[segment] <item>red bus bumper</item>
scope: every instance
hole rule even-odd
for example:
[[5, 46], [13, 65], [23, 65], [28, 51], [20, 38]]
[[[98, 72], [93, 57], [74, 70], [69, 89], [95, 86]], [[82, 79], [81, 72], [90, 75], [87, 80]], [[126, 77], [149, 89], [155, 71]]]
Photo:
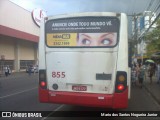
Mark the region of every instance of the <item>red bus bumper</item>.
[[128, 88], [123, 92], [122, 93], [106, 94], [89, 93], [73, 92], [62, 92], [52, 91], [46, 90], [39, 88], [39, 98], [40, 102], [51, 103], [65, 104], [80, 105], [84, 106], [101, 107], [117, 109], [127, 108], [128, 106]]

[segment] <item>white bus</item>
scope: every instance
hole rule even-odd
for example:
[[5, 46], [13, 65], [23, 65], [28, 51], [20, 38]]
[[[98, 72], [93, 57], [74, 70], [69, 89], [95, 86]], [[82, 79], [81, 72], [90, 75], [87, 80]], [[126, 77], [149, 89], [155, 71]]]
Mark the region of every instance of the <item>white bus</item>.
[[128, 63], [128, 37], [127, 16], [123, 13], [97, 12], [93, 12], [91, 13], [82, 13], [70, 14], [55, 16], [48, 17], [43, 20], [41, 24], [40, 31], [39, 50], [39, 98], [40, 102], [51, 103], [67, 104], [87, 106], [113, 108], [114, 109], [121, 108], [127, 108], [130, 91], [130, 75]]

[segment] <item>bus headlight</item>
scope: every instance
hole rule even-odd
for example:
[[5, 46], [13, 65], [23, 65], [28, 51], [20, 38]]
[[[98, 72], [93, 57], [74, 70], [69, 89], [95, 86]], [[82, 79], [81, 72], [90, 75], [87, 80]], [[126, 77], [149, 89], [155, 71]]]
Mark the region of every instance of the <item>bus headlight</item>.
[[117, 87], [117, 89], [121, 91], [122, 90], [124, 89], [124, 85], [123, 84], [119, 84]]
[[122, 82], [126, 79], [125, 78], [123, 75], [120, 75], [118, 78], [119, 81]]
[[42, 81], [41, 81], [40, 85], [42, 86], [40, 87], [45, 87], [46, 86], [46, 82]]
[[44, 69], [40, 69], [39, 72], [39, 86], [43, 89], [47, 89], [46, 76], [46, 70]]
[[124, 91], [127, 87], [127, 73], [124, 71], [117, 71], [116, 79], [115, 90], [116, 93], [120, 93]]

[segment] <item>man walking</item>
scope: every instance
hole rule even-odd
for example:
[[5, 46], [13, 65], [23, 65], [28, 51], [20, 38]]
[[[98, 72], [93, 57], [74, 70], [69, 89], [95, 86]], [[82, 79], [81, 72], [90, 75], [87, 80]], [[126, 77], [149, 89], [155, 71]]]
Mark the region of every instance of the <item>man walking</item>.
[[31, 64], [28, 69], [28, 73], [30, 77], [31, 74], [31, 71], [32, 67]]
[[143, 67], [144, 66], [140, 65], [140, 69], [139, 69], [138, 73], [139, 85], [141, 89], [143, 84], [145, 72]]
[[5, 69], [5, 76], [7, 77], [9, 73], [8, 70], [9, 72], [8, 66], [6, 66]]

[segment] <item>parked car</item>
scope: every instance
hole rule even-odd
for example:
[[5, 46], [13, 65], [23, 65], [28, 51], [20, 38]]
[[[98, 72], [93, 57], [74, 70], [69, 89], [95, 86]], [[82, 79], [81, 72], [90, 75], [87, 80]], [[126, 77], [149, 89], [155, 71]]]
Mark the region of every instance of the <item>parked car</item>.
[[31, 72], [34, 73], [34, 70], [37, 74], [38, 72], [38, 65], [35, 66], [31, 65], [26, 67], [26, 71], [28, 74], [29, 70], [30, 66], [31, 68]]

